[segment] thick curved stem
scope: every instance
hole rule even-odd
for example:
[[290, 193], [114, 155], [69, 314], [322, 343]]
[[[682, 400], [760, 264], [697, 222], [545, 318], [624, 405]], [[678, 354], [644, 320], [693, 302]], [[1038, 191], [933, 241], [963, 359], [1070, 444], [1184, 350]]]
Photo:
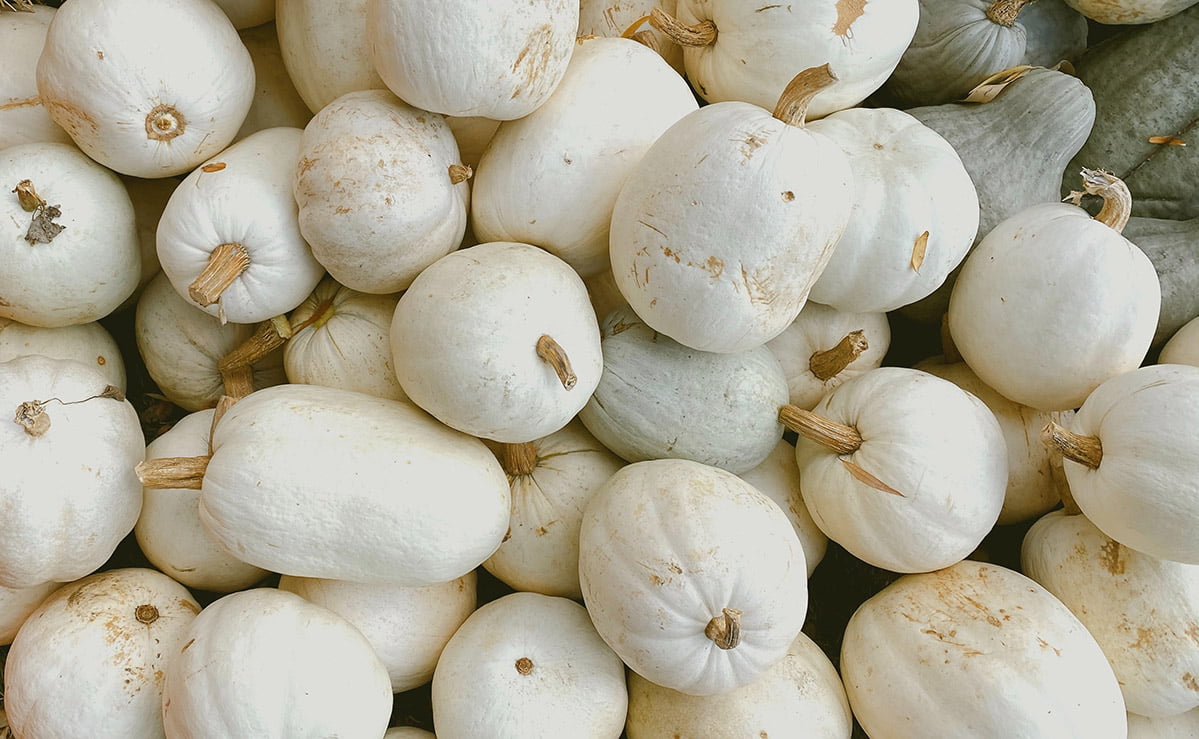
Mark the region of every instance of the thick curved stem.
[[858, 450], [862, 443], [862, 437], [853, 427], [836, 422], [794, 405], [785, 405], [779, 409], [778, 419], [785, 427], [827, 448], [837, 454], [850, 454]]
[[1097, 195], [1103, 198], [1103, 205], [1095, 219], [1121, 234], [1132, 212], [1132, 199], [1130, 191], [1122, 180], [1109, 172], [1084, 168], [1081, 172], [1084, 190], [1071, 192], [1067, 199], [1078, 206], [1084, 194]]
[[1069, 430], [1054, 421], [1052, 421], [1042, 429], [1042, 442], [1060, 452], [1065, 459], [1075, 462], [1093, 470], [1098, 469], [1102, 461], [1103, 454], [1101, 441], [1098, 437], [1079, 434]]
[[1023, 7], [1028, 4], [1032, 0], [994, 0], [985, 12], [986, 17], [993, 22], [1004, 27], [1011, 27], [1014, 23]]
[[573, 369], [569, 358], [564, 349], [550, 335], [541, 335], [536, 343], [536, 353], [553, 368], [565, 390], [572, 390], [577, 382], [577, 377]]
[[820, 66], [803, 70], [794, 77], [783, 90], [773, 111], [773, 117], [789, 125], [802, 128], [805, 124], [808, 107], [817, 94], [835, 84], [839, 78], [831, 71], [830, 64], [826, 63]]
[[649, 18], [650, 24], [680, 46], [689, 47], [701, 47], [713, 44], [717, 39], [718, 31], [714, 23], [708, 19], [693, 26], [684, 25], [675, 18], [665, 13], [660, 8], [654, 7]]
[[207, 456], [197, 456], [195, 457], [172, 457], [152, 459], [141, 462], [135, 468], [135, 473], [145, 489], [201, 489], [204, 475], [211, 458]]
[[813, 375], [822, 382], [826, 382], [843, 371], [865, 351], [870, 348], [863, 329], [859, 329], [849, 333], [830, 349], [816, 352], [811, 355], [809, 362], [809, 368]]

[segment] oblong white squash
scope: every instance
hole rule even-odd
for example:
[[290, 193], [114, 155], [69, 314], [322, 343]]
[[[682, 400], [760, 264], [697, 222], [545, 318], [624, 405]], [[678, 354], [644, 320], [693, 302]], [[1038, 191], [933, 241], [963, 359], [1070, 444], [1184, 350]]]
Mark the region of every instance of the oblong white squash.
[[580, 577], [585, 603], [598, 632], [631, 669], [654, 683], [692, 695], [715, 695], [748, 684], [783, 657], [804, 623], [807, 603], [807, 581], [803, 549], [786, 517], [774, 502], [729, 472], [686, 460], [656, 460], [632, 464], [615, 473], [593, 496], [585, 512], [580, 537]]
[[242, 124], [254, 95], [254, 71], [250, 56], [230, 21], [215, 3], [198, 0], [84, 0], [58, 10], [36, 68], [40, 100], [81, 149], [99, 163], [124, 174], [152, 178], [184, 173], [229, 145]]
[[54, 328], [40, 328], [27, 326], [16, 321], [0, 318], [0, 362], [31, 354], [77, 361], [97, 369], [108, 382], [124, 392], [126, 388], [125, 364], [119, 347], [113, 337], [100, 323], [94, 322]]
[[385, 85], [375, 69], [369, 54], [365, 29], [366, 24], [367, 0], [288, 0], [276, 3], [276, 24], [284, 65], [300, 96], [314, 115], [330, 102], [343, 94], [358, 90], [382, 89]]
[[0, 52], [0, 65], [6, 72], [0, 80], [0, 149], [20, 144], [38, 142], [71, 142], [70, 135], [52, 120], [38, 93], [35, 75], [37, 60], [41, 53], [49, 26], [56, 12], [56, 8], [43, 5], [33, 5], [28, 12], [5, 12], [0, 15], [0, 34], [6, 41]]

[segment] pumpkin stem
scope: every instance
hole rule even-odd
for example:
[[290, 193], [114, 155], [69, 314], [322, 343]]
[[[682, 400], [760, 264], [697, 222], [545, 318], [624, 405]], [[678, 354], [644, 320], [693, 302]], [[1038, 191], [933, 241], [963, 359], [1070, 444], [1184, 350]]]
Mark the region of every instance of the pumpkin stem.
[[153, 108], [145, 117], [144, 125], [147, 138], [156, 141], [168, 141], [184, 133], [186, 129], [186, 119], [181, 112], [171, 105], [161, 104]]
[[226, 394], [221, 396], [216, 405], [214, 410], [214, 414], [210, 426], [208, 438], [208, 453], [210, 457], [214, 452], [212, 439], [217, 426], [231, 407], [240, 399], [240, 396], [231, 396]]
[[188, 287], [188, 294], [199, 305], [206, 307], [216, 303], [224, 291], [250, 266], [251, 260], [245, 248], [240, 243], [225, 243], [217, 246], [212, 252], [205, 268]]
[[473, 174], [473, 170], [470, 166], [463, 164], [453, 164], [448, 167], [449, 177], [452, 185], [457, 185], [470, 179]]
[[685, 25], [656, 6], [651, 12], [649, 19], [650, 25], [663, 33], [673, 41], [681, 46], [688, 47], [702, 47], [710, 45], [716, 41], [718, 33], [716, 26], [711, 20], [705, 20], [693, 26]]
[[527, 657], [521, 657], [515, 661], [515, 667], [518, 673], [522, 675], [530, 675], [534, 668], [532, 660]]
[[826, 382], [844, 370], [864, 352], [870, 348], [863, 329], [859, 329], [849, 333], [830, 349], [816, 352], [811, 355], [809, 362], [809, 368], [813, 375], [822, 382]]
[[45, 400], [34, 400], [21, 403], [18, 407], [13, 421], [23, 427], [28, 435], [36, 437], [42, 436], [51, 427], [51, 420], [44, 407], [54, 401], [62, 405], [71, 405], [83, 403], [91, 400], [104, 398], [125, 401], [125, 395], [119, 388], [113, 385], [106, 385], [100, 393], [76, 401], [64, 401], [56, 397]]
[[862, 443], [861, 435], [853, 427], [835, 422], [800, 407], [788, 404], [781, 407], [778, 414], [779, 421], [787, 428], [821, 445], [838, 454], [850, 454], [858, 450]]
[[294, 333], [293, 329], [285, 316], [280, 315], [259, 324], [253, 335], [242, 344], [223, 357], [218, 364], [227, 395], [237, 398], [243, 397], [253, 391], [252, 382], [252, 365], [283, 345]]
[[160, 616], [158, 609], [153, 604], [143, 604], [135, 607], [135, 619], [140, 623], [148, 625], [157, 621]]
[[639, 32], [640, 27], [645, 23], [650, 20], [651, 16], [649, 15], [645, 15], [638, 18], [623, 31], [620, 35], [621, 38], [630, 39], [634, 39]]
[[254, 391], [253, 382], [253, 368], [249, 366], [239, 366], [220, 370], [223, 388], [223, 397], [231, 397], [239, 399], [248, 395]]
[[648, 48], [656, 53], [662, 54], [662, 47], [658, 36], [653, 31], [646, 29], [633, 34], [630, 38]]
[[945, 364], [956, 364], [964, 361], [962, 356], [958, 350], [950, 332], [947, 312], [942, 317], [940, 325], [940, 336], [943, 360]]
[[1121, 234], [1132, 212], [1132, 199], [1130, 191], [1122, 180], [1107, 171], [1082, 168], [1081, 173], [1084, 191], [1072, 191], [1066, 199], [1078, 206], [1083, 195], [1100, 195], [1103, 199], [1103, 205], [1095, 219]]
[[0, 0], [0, 13], [6, 10], [20, 12], [34, 12], [34, 3], [30, 0]]
[[537, 448], [533, 442], [526, 442], [522, 443], [500, 443], [500, 459], [501, 465], [509, 477], [517, 477], [531, 474], [536, 469], [539, 460]]
[[144, 488], [151, 489], [184, 489], [201, 490], [203, 478], [211, 457], [206, 455], [191, 457], [169, 457], [146, 460], [135, 466], [135, 473]]
[[53, 222], [55, 218], [59, 218], [62, 214], [60, 205], [49, 205], [36, 191], [31, 180], [26, 179], [19, 182], [11, 192], [16, 194], [20, 205], [24, 211], [33, 214], [25, 235], [25, 240], [31, 245], [38, 243], [49, 243], [67, 227]]
[[831, 71], [830, 64], [826, 63], [820, 66], [806, 69], [797, 74], [783, 90], [773, 111], [773, 117], [788, 125], [802, 128], [805, 124], [808, 107], [817, 94], [835, 84], [839, 78]]
[[740, 644], [742, 611], [724, 607], [720, 616], [713, 617], [705, 628], [704, 634], [716, 644], [721, 650], [731, 650]]
[[994, 0], [985, 12], [986, 17], [993, 22], [1004, 27], [1011, 27], [1017, 18], [1023, 7], [1028, 4], [1031, 0]]
[[564, 349], [551, 337], [543, 334], [536, 343], [536, 353], [553, 368], [565, 390], [570, 390], [577, 384], [577, 377], [573, 370], [571, 363]]
[[1055, 421], [1051, 421], [1042, 430], [1042, 442], [1060, 452], [1064, 458], [1085, 466], [1091, 469], [1098, 469], [1102, 460], [1102, 445], [1098, 437], [1079, 434], [1066, 429]]
[[37, 194], [32, 182], [28, 179], [24, 179], [18, 183], [11, 192], [16, 194], [20, 205], [25, 212], [34, 213], [38, 208], [46, 207], [46, 201]]

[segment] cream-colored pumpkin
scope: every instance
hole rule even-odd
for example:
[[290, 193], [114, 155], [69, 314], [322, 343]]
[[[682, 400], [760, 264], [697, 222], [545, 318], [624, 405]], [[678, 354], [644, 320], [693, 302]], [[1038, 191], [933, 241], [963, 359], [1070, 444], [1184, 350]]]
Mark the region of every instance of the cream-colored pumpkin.
[[9, 645], [24, 622], [48, 596], [62, 585], [57, 582], [48, 582], [27, 587], [17, 588], [0, 587], [0, 645]]
[[366, 30], [367, 0], [287, 0], [276, 4], [276, 26], [284, 64], [297, 91], [312, 113], [317, 113], [330, 102], [346, 93], [358, 90], [380, 89], [385, 86], [375, 69], [368, 52]]
[[393, 692], [408, 691], [431, 681], [440, 655], [446, 644], [476, 607], [477, 575], [472, 571], [453, 581], [422, 587], [351, 583], [345, 581], [284, 576], [280, 579], [279, 588], [296, 594], [345, 618], [365, 636], [387, 669]]
[[38, 94], [35, 76], [36, 63], [44, 45], [48, 28], [57, 8], [41, 5], [33, 5], [29, 12], [5, 12], [0, 15], [0, 36], [6, 40], [0, 51], [0, 67], [6, 71], [0, 81], [0, 149], [20, 144], [38, 142], [71, 142], [70, 136], [51, 119]]
[[1199, 478], [1194, 473], [1194, 461], [1199, 458], [1199, 437], [1194, 432], [1199, 419], [1199, 368], [1186, 365], [1152, 365], [1119, 375], [1101, 384], [1063, 427], [1052, 427], [1047, 435], [1066, 455], [1064, 468], [1070, 491], [1079, 508], [1100, 530], [1123, 545], [1155, 557], [1199, 565], [1199, 539], [1194, 535], [1199, 523]]
[[796, 449], [803, 499], [819, 528], [855, 556], [875, 566], [897, 572], [925, 572], [949, 566], [969, 556], [993, 527], [1003, 504], [1008, 472], [1007, 453], [1002, 430], [991, 411], [977, 398], [948, 381], [920, 371], [897, 367], [882, 367], [844, 383], [824, 397], [810, 413], [790, 406], [783, 421], [801, 434]]
[[511, 489], [512, 509], [508, 532], [499, 548], [483, 565], [488, 571], [513, 589], [578, 599], [582, 597], [579, 581], [579, 531], [585, 506], [596, 489], [626, 463], [602, 446], [577, 419], [560, 430], [543, 438], [521, 444], [490, 444], [507, 473]]
[[1196, 0], [1066, 0], [1067, 4], [1087, 17], [1099, 23], [1117, 25], [1146, 24], [1162, 20], [1178, 14], [1195, 4]]
[[806, 737], [814, 739], [850, 739], [853, 721], [845, 691], [835, 667], [816, 644], [801, 632], [790, 645], [785, 656], [750, 684], [718, 696], [692, 696], [655, 685], [636, 673], [629, 675], [629, 714], [627, 725], [629, 739], [673, 739], [677, 737]]
[[804, 124], [804, 111], [813, 94], [831, 82], [827, 67], [802, 71], [783, 94], [774, 112], [741, 101], [710, 105], [684, 117], [658, 138], [631, 173], [617, 198], [611, 221], [610, 252], [612, 271], [621, 293], [644, 322], [683, 345], [703, 351], [726, 353], [754, 348], [777, 336], [795, 319], [845, 227], [852, 198], [850, 168], [838, 145]]
[[275, 15], [275, 2], [271, 0], [215, 0], [238, 30], [247, 29], [271, 22]]
[[919, 11], [917, 0], [891, 0], [887, 2], [860, 2], [844, 0], [795, 0], [787, 4], [759, 5], [733, 0], [678, 0], [676, 22], [659, 15], [654, 24], [684, 45], [684, 62], [687, 75], [701, 96], [710, 102], [741, 100], [766, 108], [773, 105], [793, 75], [799, 70], [828, 63], [840, 81], [815, 99], [809, 112], [812, 119], [856, 105], [883, 84], [894, 69], [915, 32]]
[[1138, 367], [1150, 346], [1160, 311], [1160, 283], [1149, 257], [1119, 233], [1130, 213], [1131, 200], [1123, 183], [1108, 173], [1084, 170], [1086, 192], [1104, 195], [1105, 207], [1096, 218], [1070, 203], [1046, 203], [1028, 208], [999, 223], [970, 253], [954, 286], [948, 310], [949, 329], [960, 354], [981, 380], [1009, 399], [1045, 411], [1077, 408], [1092, 390], [1105, 380]]
[[1188, 322], [1174, 334], [1170, 338], [1162, 348], [1159, 355], [1158, 364], [1184, 364], [1199, 367], [1199, 317]]
[[481, 159], [473, 183], [471, 217], [473, 232], [482, 241], [515, 241], [538, 245], [566, 261], [584, 278], [609, 268], [609, 227], [618, 193], [647, 150], [670, 126], [698, 107], [686, 82], [649, 49], [629, 39], [587, 38], [579, 40], [563, 79], [545, 103], [523, 118], [501, 124]]
[[157, 229], [157, 249], [162, 268], [179, 294], [207, 313], [235, 323], [256, 323], [297, 308], [325, 274], [301, 234], [291, 184], [299, 154], [301, 130], [282, 127], [264, 130], [242, 140], [192, 172], [172, 194]]
[[620, 736], [625, 722], [628, 700], [623, 663], [598, 635], [585, 609], [569, 599], [519, 591], [488, 603], [472, 614], [452, 637], [439, 659], [432, 683], [432, 703], [434, 723], [441, 739], [521, 739], [532, 736], [568, 736], [583, 739], [615, 739]]
[[[253, 101], [235, 140], [240, 140], [260, 130], [282, 126], [304, 128], [312, 117], [312, 113], [299, 95], [284, 65], [275, 23], [269, 21], [243, 30], [239, 34], [250, 55], [254, 66], [256, 90]], [[271, 18], [274, 14], [274, 3], [270, 2]]]
[[77, 361], [97, 369], [108, 382], [124, 392], [126, 388], [125, 366], [119, 347], [113, 337], [101, 324], [94, 322], [56, 328], [39, 328], [27, 326], [18, 322], [0, 318], [0, 362], [31, 354]]
[[136, 288], [141, 269], [133, 206], [119, 178], [84, 155], [72, 145], [61, 143], [31, 143], [0, 150], [0, 220], [4, 229], [0, 241], [0, 315], [32, 326], [55, 327], [91, 322], [104, 317], [116, 309]]
[[0, 425], [0, 495], [6, 512], [0, 519], [0, 586], [10, 588], [29, 587], [51, 581], [67, 582], [81, 578], [102, 566], [134, 525], [141, 507], [141, 492], [133, 467], [144, 458], [145, 444], [137, 414], [132, 405], [94, 369], [80, 363], [33, 355], [0, 363], [0, 407], [13, 414], [13, 422]]
[[388, 88], [408, 104], [421, 109], [454, 116], [474, 116], [506, 121], [526, 116], [546, 101], [562, 78], [575, 45], [580, 9], [577, 0], [471, 0], [448, 5], [440, 0], [367, 0], [367, 41], [373, 65]]
[[484, 151], [500, 125], [500, 121], [482, 117], [472, 117], [446, 116], [445, 120], [453, 133], [458, 145], [461, 162], [472, 169], [476, 169]]
[[655, 7], [672, 16], [676, 13], [676, 0], [580, 0], [579, 37], [590, 35], [605, 37], [629, 37], [645, 45], [660, 55], [680, 75], [684, 74], [683, 48], [670, 39], [665, 33], [648, 25], [643, 25]]
[[398, 301], [390, 332], [396, 376], [411, 401], [451, 427], [475, 436], [517, 444], [545, 436], [565, 426], [585, 405], [598, 384], [603, 369], [598, 325], [582, 280], [565, 262], [534, 246], [508, 242], [493, 242], [450, 253], [423, 271]]
[[580, 576], [585, 602], [598, 632], [630, 668], [653, 683], [692, 695], [716, 695], [750, 683], [782, 658], [804, 623], [807, 605], [807, 583], [803, 549], [788, 519], [774, 502], [729, 472], [686, 460], [658, 460], [630, 464], [616, 473], [594, 494], [585, 512], [580, 537]]
[[1150, 716], [1172, 716], [1199, 707], [1199, 640], [1199, 565], [1172, 562], [1136, 552], [1107, 537], [1083, 516], [1054, 511], [1037, 521], [1027, 533], [1022, 545], [1021, 564], [1023, 571], [1060, 599], [1080, 620], [1102, 648], [1117, 677], [1129, 712]]
[[1127, 717], [1128, 721], [1128, 739], [1193, 739], [1199, 735], [1199, 709], [1194, 709], [1186, 713], [1171, 717], [1157, 718], [1151, 718], [1129, 713]]
[[465, 183], [470, 173], [460, 163], [456, 142], [443, 117], [410, 107], [385, 90], [349, 92], [325, 106], [303, 131], [292, 189], [299, 208], [299, 226], [315, 257], [339, 283], [359, 291], [381, 294], [403, 291], [423, 269], [458, 246], [465, 231], [470, 190]]
[[227, 595], [206, 607], [187, 629], [184, 644], [167, 663], [161, 711], [168, 736], [183, 739], [227, 737], [298, 737], [304, 736], [379, 737], [387, 730], [393, 699], [386, 671], [365, 637], [345, 619], [292, 593], [266, 587]]
[[835, 139], [845, 151], [854, 176], [853, 208], [846, 228], [830, 260], [811, 289], [811, 300], [845, 311], [864, 313], [888, 312], [920, 300], [934, 292], [965, 257], [974, 242], [979, 222], [979, 200], [970, 176], [953, 147], [935, 131], [901, 110], [856, 108], [839, 112], [820, 122], [819, 131]]
[[887, 316], [882, 313], [855, 313], [842, 311], [809, 300], [793, 322], [766, 345], [779, 361], [786, 375], [789, 389], [790, 404], [809, 410], [827, 393], [847, 380], [879, 367], [890, 346], [891, 332]]
[[165, 737], [161, 709], [163, 672], [183, 643], [185, 632], [201, 609], [187, 589], [162, 573], [150, 569], [130, 568], [103, 571], [62, 587], [39, 607], [20, 629], [9, 651], [4, 672], [4, 701], [11, 734], [16, 737], [80, 737], [94, 735], [100, 726], [108, 735], [146, 739]]
[[[250, 588], [271, 574], [266, 570], [243, 562], [218, 545], [202, 526], [199, 515], [200, 490], [178, 488], [158, 489], [146, 488], [143, 494], [142, 510], [134, 529], [138, 547], [152, 565], [187, 587], [210, 592], [224, 593]], [[192, 413], [182, 418], [146, 447], [146, 460], [172, 457], [189, 457], [207, 454], [215, 410], [210, 409]]]
[[215, 3], [202, 0], [82, 0], [60, 8], [48, 33], [36, 72], [39, 97], [54, 119], [87, 155], [119, 173], [150, 178], [186, 173], [232, 142], [250, 107], [254, 92], [254, 71], [251, 59], [230, 21]]
[[122, 175], [121, 179], [125, 186], [134, 208], [136, 228], [139, 245], [141, 269], [138, 287], [135, 292], [116, 310], [120, 311], [135, 305], [142, 291], [149, 282], [162, 271], [157, 255], [156, 236], [158, 223], [169, 200], [180, 180], [172, 177], [168, 178], [146, 179]]
[[946, 737], [1052, 737], [1056, 739], [1124, 739], [1126, 731], [1125, 709], [1117, 680], [1094, 638], [1060, 601], [1032, 580], [1010, 569], [968, 560], [936, 572], [903, 577], [861, 605], [846, 626], [839, 665], [853, 713], [871, 739]]
[[341, 285], [331, 278], [325, 278], [312, 293], [290, 316], [293, 333], [283, 348], [284, 367], [289, 382], [334, 387], [397, 400], [407, 400], [395, 374], [389, 335], [390, 327], [399, 295], [372, 295], [355, 291]]
[[[147, 285], [138, 301], [134, 322], [134, 334], [139, 353], [148, 373], [164, 396], [188, 412], [214, 407], [222, 395], [227, 394], [225, 379], [234, 380], [221, 373], [220, 364], [223, 358], [251, 338], [255, 329], [251, 325], [220, 322], [179, 295], [165, 274], [160, 274]], [[262, 388], [285, 382], [282, 351], [274, 351], [253, 365], [250, 378], [253, 387]]]
[[803, 501], [799, 474], [794, 447], [788, 441], [780, 440], [773, 451], [757, 466], [739, 476], [773, 501], [783, 510], [795, 530], [803, 549], [807, 573], [810, 577], [827, 552], [828, 538], [815, 523]]

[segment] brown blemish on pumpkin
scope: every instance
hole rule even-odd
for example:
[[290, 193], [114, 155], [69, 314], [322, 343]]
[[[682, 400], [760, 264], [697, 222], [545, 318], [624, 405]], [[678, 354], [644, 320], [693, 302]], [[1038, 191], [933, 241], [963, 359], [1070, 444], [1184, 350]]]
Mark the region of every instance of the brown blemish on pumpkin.
[[299, 161], [298, 166], [297, 175], [303, 175], [313, 167], [319, 160], [319, 158], [311, 158], [304, 156]]
[[770, 5], [759, 8], [754, 11], [756, 13], [760, 13], [768, 10], [775, 9], [782, 7], [782, 5], [775, 4], [777, 5]]
[[543, 24], [531, 33], [525, 45], [518, 54], [510, 71], [521, 76], [520, 82], [516, 87], [510, 98], [514, 99], [527, 89], [535, 87], [537, 81], [545, 72], [549, 65], [554, 51], [553, 41], [553, 27], [548, 24]]
[[794, 201], [795, 197], [794, 193], [791, 191], [784, 191], [782, 194], [782, 199], [786, 202], [790, 202]]
[[748, 132], [742, 142], [741, 151], [746, 160], [752, 159], [756, 150], [766, 143], [766, 139], [753, 132]]
[[1186, 688], [1199, 693], [1199, 680], [1197, 680], [1193, 674], [1188, 672], [1182, 676], [1182, 683]]
[[515, 667], [518, 673], [522, 675], [528, 675], [534, 670], [534, 664], [528, 657], [522, 657], [515, 661]]
[[224, 170], [227, 166], [225, 162], [212, 162], [201, 167], [201, 171], [205, 173], [215, 173]]
[[102, 356], [97, 356], [96, 360], [98, 365], [102, 366], [106, 365], [106, 359]]
[[662, 252], [668, 259], [672, 259], [677, 264], [681, 263], [681, 259], [677, 252], [675, 252], [668, 247], [662, 246], [661, 248]]
[[139, 622], [148, 625], [157, 621], [160, 616], [158, 609], [153, 604], [143, 604], [135, 607], [134, 617]]
[[1052, 646], [1048, 642], [1038, 635], [1036, 638], [1039, 645], [1042, 649], [1050, 649], [1055, 652], [1056, 655], [1060, 657], [1061, 655], [1061, 650]]
[[1126, 567], [1126, 562], [1124, 556], [1124, 549], [1120, 543], [1109, 539], [1107, 543], [1102, 546], [1098, 555], [1099, 560], [1105, 569], [1110, 573], [1114, 575], [1121, 575], [1125, 573]]
[[676, 574], [682, 574], [683, 570], [677, 563], [672, 563], [668, 564], [667, 568], [672, 572]]
[[41, 104], [40, 97], [36, 96], [30, 98], [18, 99], [10, 99], [9, 103], [0, 104], [0, 111], [24, 107], [33, 107]]
[[196, 639], [192, 638], [181, 648], [180, 653], [181, 654], [186, 651], [195, 643]]
[[837, 0], [835, 7], [837, 15], [836, 21], [832, 29], [834, 34], [847, 38], [852, 38], [851, 27], [864, 13], [867, 0]]
[[85, 137], [98, 133], [98, 126], [95, 120], [90, 114], [69, 102], [52, 99], [43, 99], [42, 104], [46, 106], [55, 122], [74, 138]]
[[939, 642], [960, 648], [964, 657], [978, 656], [984, 654], [982, 651], [972, 648], [965, 644], [954, 640], [958, 634], [956, 629], [943, 633], [930, 626], [930, 628], [922, 629], [921, 633], [932, 636]]

